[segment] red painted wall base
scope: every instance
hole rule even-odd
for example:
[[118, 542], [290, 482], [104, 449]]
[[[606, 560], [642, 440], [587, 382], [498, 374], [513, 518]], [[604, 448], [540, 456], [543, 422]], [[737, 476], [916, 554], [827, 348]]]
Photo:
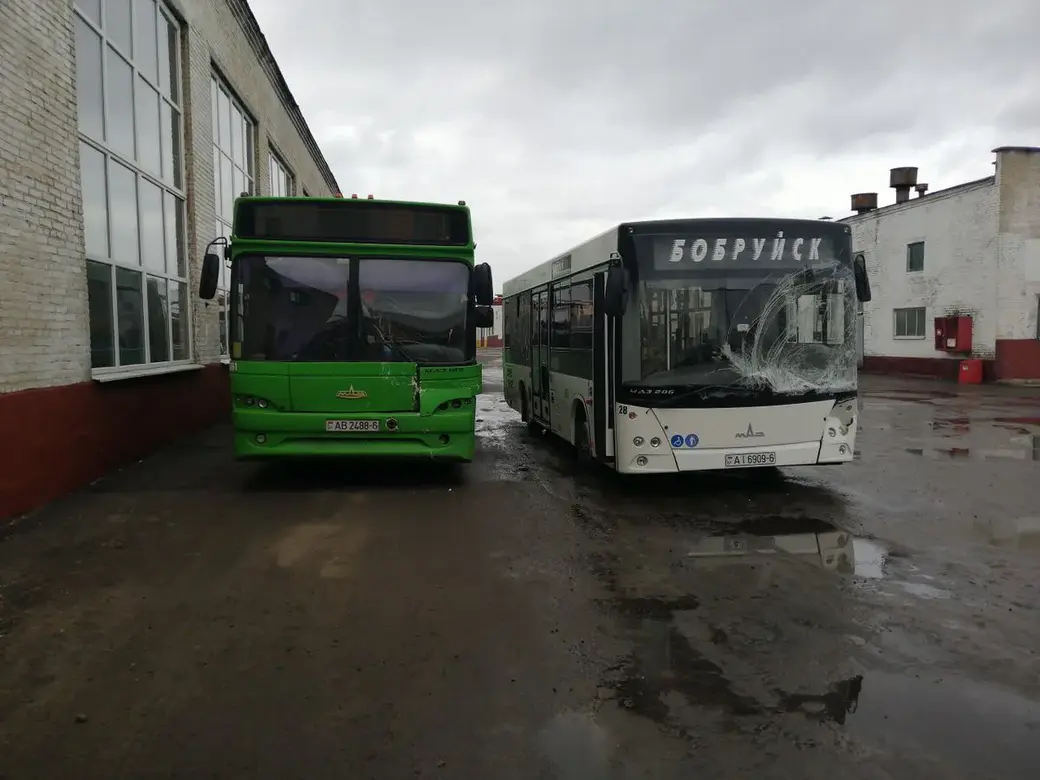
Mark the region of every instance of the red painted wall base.
[[1040, 379], [1040, 339], [997, 340], [995, 353], [998, 379], [1020, 379], [1036, 380]]
[[228, 417], [230, 408], [228, 368], [213, 364], [196, 371], [106, 383], [87, 382], [64, 386], [27, 390], [0, 395], [0, 520], [10, 518], [41, 506], [147, 454], [180, 437]]
[[[996, 340], [994, 359], [983, 360], [984, 381], [988, 382], [1000, 380], [1040, 380], [1040, 340], [1032, 339], [1017, 340]], [[861, 370], [867, 373], [896, 374], [930, 377], [952, 381], [958, 381], [960, 357], [937, 357], [919, 358], [884, 356], [865, 356]]]

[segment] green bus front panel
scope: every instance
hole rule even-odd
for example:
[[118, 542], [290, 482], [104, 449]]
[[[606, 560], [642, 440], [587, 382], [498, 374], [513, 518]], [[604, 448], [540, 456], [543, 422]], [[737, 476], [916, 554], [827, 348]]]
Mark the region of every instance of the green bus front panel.
[[370, 456], [409, 457], [467, 462], [474, 458], [476, 399], [482, 384], [482, 365], [420, 367], [407, 363], [296, 363], [236, 361], [231, 375], [235, 455], [241, 459], [298, 456]]

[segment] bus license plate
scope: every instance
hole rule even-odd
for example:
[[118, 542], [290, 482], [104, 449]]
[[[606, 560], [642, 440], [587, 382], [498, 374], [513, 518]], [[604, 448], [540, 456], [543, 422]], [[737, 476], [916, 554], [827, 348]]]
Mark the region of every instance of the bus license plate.
[[764, 466], [771, 466], [776, 464], [776, 452], [760, 452], [758, 453], [725, 454], [725, 467], [730, 468]]
[[326, 420], [326, 432], [378, 432], [380, 429], [380, 421], [376, 420]]

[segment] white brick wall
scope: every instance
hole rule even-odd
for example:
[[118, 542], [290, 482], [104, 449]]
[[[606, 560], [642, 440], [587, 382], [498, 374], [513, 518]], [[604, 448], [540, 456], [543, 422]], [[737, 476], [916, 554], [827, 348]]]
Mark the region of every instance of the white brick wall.
[[[70, 0], [3, 0], [0, 4], [0, 393], [90, 380], [89, 338], [79, 171], [72, 13]], [[189, 97], [184, 120], [188, 207], [188, 242], [195, 360], [208, 364], [219, 359], [217, 306], [197, 299], [198, 270], [215, 221], [210, 78], [213, 62], [258, 126], [254, 168], [260, 193], [268, 193], [268, 153], [273, 144], [300, 186], [313, 196], [332, 194], [333, 187], [294, 124], [239, 18], [249, 19], [244, 0], [168, 0], [167, 5], [183, 23], [183, 88]]]
[[[962, 312], [973, 316], [973, 339], [977, 354], [992, 357], [997, 330], [997, 251], [998, 189], [991, 179], [980, 183], [942, 191], [845, 220], [853, 227], [853, 251], [865, 253], [872, 290], [872, 301], [864, 306], [864, 351], [865, 355], [932, 358], [945, 356], [935, 350], [931, 333], [933, 317]], [[894, 338], [894, 308], [926, 307], [925, 339]], [[926, 246], [923, 272], [907, 273], [907, 244], [923, 240]]]
[[[973, 344], [976, 357], [993, 358], [997, 339], [1036, 339], [1040, 280], [1040, 153], [1036, 150], [998, 150], [996, 176], [945, 190], [843, 220], [852, 226], [854, 251], [865, 253], [874, 299], [864, 307], [864, 354], [871, 356], [961, 359], [935, 350], [931, 332], [933, 317], [959, 313], [973, 316]], [[926, 306], [926, 337], [922, 339], [894, 338], [894, 309]], [[925, 241], [924, 272], [910, 273], [906, 270], [907, 243]]]
[[3, 0], [0, 4], [0, 392], [78, 381], [89, 376], [89, 339], [87, 325], [87, 290], [83, 251], [83, 233], [79, 185], [77, 125], [71, 16], [68, 0]]

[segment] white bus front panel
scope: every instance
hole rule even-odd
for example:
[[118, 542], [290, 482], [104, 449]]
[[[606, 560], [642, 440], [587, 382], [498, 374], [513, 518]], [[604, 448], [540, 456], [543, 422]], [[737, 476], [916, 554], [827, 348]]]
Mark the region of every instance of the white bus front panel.
[[856, 430], [856, 403], [855, 399], [836, 404], [829, 400], [773, 406], [679, 409], [616, 405], [616, 470], [623, 473], [658, 473], [771, 466], [789, 466], [845, 463], [853, 460]]

